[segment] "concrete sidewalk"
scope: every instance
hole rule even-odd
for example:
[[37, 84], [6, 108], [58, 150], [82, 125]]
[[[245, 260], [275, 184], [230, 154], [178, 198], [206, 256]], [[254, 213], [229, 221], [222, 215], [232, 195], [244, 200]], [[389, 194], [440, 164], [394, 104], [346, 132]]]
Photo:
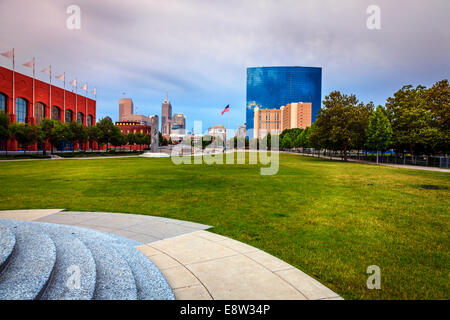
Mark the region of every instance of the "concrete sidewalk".
[[192, 222], [153, 216], [129, 214], [94, 212], [73, 212], [60, 209], [45, 209], [43, 210], [20, 210], [0, 211], [0, 219], [34, 221], [75, 226], [97, 230], [122, 236], [141, 243], [137, 248], [160, 269], [173, 290], [177, 299], [223, 299], [246, 300], [262, 299], [295, 300], [317, 299], [326, 300], [343, 298], [316, 280], [289, 264], [259, 249], [229, 238], [206, 231], [210, 226]]
[[[377, 165], [393, 167], [407, 169], [412, 169], [429, 171], [442, 172], [450, 173], [450, 169], [431, 167], [411, 165], [394, 164], [386, 163], [378, 163], [378, 164], [374, 162], [362, 160], [352, 159], [349, 158], [347, 161], [349, 162], [353, 162], [372, 165]], [[318, 157], [316, 155], [299, 153], [286, 151], [282, 151], [281, 153], [292, 154], [317, 158], [336, 161], [345, 161], [338, 157], [326, 157], [322, 156]]]

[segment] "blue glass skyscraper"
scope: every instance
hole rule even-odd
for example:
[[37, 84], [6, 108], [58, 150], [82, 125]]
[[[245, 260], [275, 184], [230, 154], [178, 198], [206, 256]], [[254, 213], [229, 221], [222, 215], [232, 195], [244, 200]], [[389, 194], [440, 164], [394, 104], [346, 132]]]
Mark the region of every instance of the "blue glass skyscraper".
[[247, 135], [252, 137], [252, 131], [254, 127], [254, 107], [274, 109], [291, 103], [300, 102], [312, 102], [312, 122], [314, 122], [321, 105], [321, 87], [322, 69], [318, 67], [305, 67], [285, 66], [283, 67], [261, 67], [247, 68], [247, 96], [246, 123]]

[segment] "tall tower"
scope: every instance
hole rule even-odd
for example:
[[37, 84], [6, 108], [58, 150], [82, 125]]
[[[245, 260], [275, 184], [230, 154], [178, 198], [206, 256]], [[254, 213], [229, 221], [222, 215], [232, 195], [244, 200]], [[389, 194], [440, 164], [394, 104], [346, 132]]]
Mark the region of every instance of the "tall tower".
[[161, 134], [166, 135], [170, 134], [171, 129], [172, 117], [172, 107], [170, 102], [168, 99], [168, 94], [166, 91], [166, 98], [164, 102], [162, 103], [161, 120]]
[[124, 98], [119, 100], [119, 121], [124, 121], [124, 116], [133, 114], [133, 103], [132, 99], [128, 98]]

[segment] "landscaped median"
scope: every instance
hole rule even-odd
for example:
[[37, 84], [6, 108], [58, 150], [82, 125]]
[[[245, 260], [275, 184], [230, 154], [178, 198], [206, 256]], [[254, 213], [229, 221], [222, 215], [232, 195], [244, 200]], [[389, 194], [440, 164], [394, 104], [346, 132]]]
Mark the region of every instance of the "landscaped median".
[[[265, 251], [303, 271], [346, 299], [450, 299], [448, 271], [448, 262], [450, 258], [449, 237], [450, 177], [448, 173], [423, 171], [340, 162], [280, 153], [279, 172], [274, 176], [261, 176], [259, 165], [174, 165], [170, 159], [137, 157], [80, 161], [76, 160], [54, 161], [0, 162], [0, 209], [63, 208], [73, 211], [124, 212], [159, 216], [191, 221], [214, 226], [210, 231], [229, 237]], [[368, 266], [377, 265], [381, 271], [381, 290], [367, 288]]]

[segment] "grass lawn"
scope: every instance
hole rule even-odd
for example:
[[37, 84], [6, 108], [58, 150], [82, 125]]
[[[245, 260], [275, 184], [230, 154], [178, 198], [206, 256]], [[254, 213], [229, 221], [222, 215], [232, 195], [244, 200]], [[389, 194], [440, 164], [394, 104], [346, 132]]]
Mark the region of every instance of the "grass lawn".
[[[65, 208], [69, 210], [121, 212], [154, 215], [194, 221], [215, 226], [212, 231], [250, 244], [277, 256], [314, 277], [347, 299], [449, 299], [450, 241], [449, 237], [450, 173], [401, 169], [371, 165], [338, 162], [281, 153], [279, 173], [273, 176], [261, 176], [257, 165], [174, 165], [169, 158], [134, 158], [5, 162], [0, 164], [0, 210], [38, 208]], [[381, 269], [381, 290], [368, 290], [366, 286], [368, 265], [378, 265]]]

